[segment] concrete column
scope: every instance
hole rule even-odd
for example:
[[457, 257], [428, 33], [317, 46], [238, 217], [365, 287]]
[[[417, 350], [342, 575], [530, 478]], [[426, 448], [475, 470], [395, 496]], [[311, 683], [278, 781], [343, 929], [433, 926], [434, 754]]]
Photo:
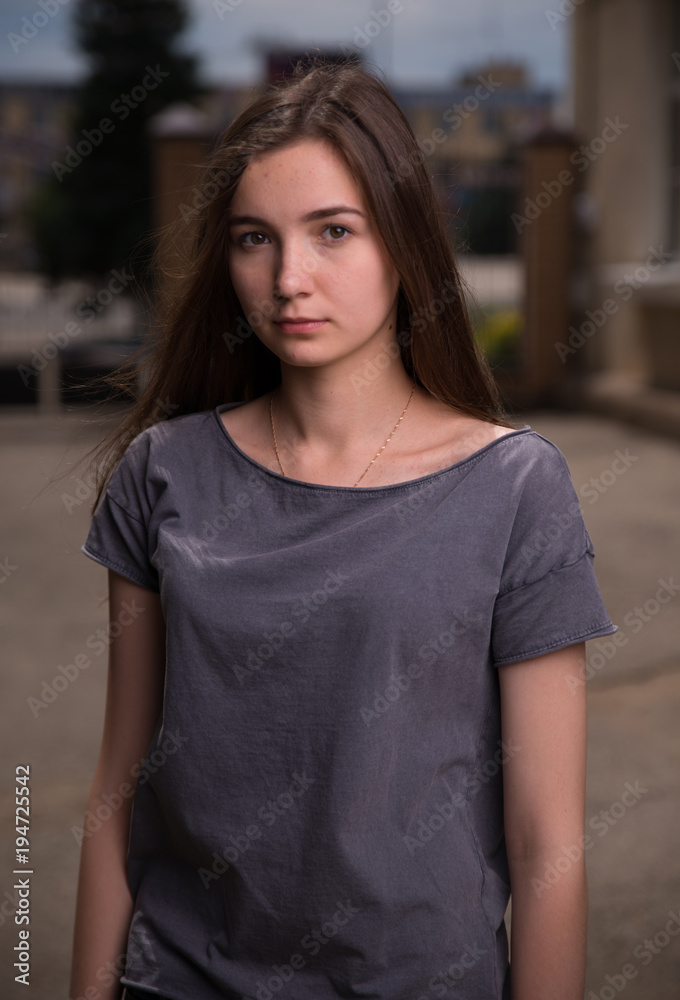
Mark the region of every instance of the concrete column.
[[[216, 129], [210, 117], [189, 104], [174, 104], [149, 120], [149, 129], [152, 140], [152, 188], [154, 227], [160, 231], [173, 224], [181, 215], [180, 206], [185, 205], [192, 209], [200, 196], [200, 167], [211, 150]], [[182, 241], [183, 231], [179, 229], [177, 251], [183, 250]], [[191, 227], [186, 225], [187, 238]], [[172, 261], [167, 260], [168, 267], [172, 267]]]
[[37, 402], [39, 412], [46, 415], [57, 414], [61, 411], [61, 393], [62, 359], [60, 351], [55, 358], [48, 361], [43, 370], [38, 373], [37, 380]]
[[556, 347], [558, 342], [567, 343], [571, 319], [569, 289], [574, 253], [574, 241], [572, 203], [576, 180], [570, 157], [575, 147], [571, 135], [547, 128], [538, 134], [526, 144], [524, 155], [524, 187], [521, 213], [528, 221], [523, 224], [520, 235], [521, 250], [525, 265], [525, 330], [522, 348], [522, 365], [523, 375], [520, 395], [531, 405], [548, 405], [554, 402], [565, 382], [565, 366]]

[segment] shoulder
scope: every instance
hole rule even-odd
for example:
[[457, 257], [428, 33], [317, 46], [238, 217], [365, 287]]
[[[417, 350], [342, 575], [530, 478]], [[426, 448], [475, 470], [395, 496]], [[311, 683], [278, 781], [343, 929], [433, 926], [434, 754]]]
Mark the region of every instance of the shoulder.
[[480, 489], [488, 495], [490, 508], [495, 517], [512, 526], [513, 535], [520, 536], [533, 533], [542, 525], [551, 525], [556, 521], [581, 535], [582, 521], [579, 501], [566, 457], [555, 444], [526, 425], [499, 438], [479, 454], [476, 470], [481, 479]]
[[581, 524], [580, 506], [567, 459], [563, 453], [554, 443], [532, 429], [515, 437], [511, 460], [514, 467], [518, 488], [518, 512], [520, 519], [527, 522], [544, 520], [547, 516], [551, 517], [562, 516], [566, 513], [571, 521]]
[[492, 466], [502, 475], [516, 474], [521, 478], [526, 476], [555, 473], [569, 474], [568, 464], [564, 455], [555, 444], [531, 428], [528, 424], [518, 427], [499, 424], [473, 417], [466, 416], [442, 423], [436, 431], [438, 443], [443, 443], [454, 462], [463, 463], [469, 461], [476, 464], [483, 458], [485, 466]]
[[495, 441], [493, 451], [505, 466], [516, 473], [523, 481], [549, 484], [552, 480], [571, 481], [571, 476], [567, 459], [561, 450], [551, 441], [532, 429], [528, 424], [514, 431], [499, 427], [502, 432]]
[[193, 413], [185, 414], [152, 423], [137, 432], [129, 441], [124, 456], [131, 460], [182, 447], [195, 446], [214, 418], [214, 411], [210, 409]]
[[577, 562], [586, 552], [593, 554], [593, 546], [582, 516], [581, 508], [566, 457], [555, 444], [533, 430], [498, 442], [498, 447], [505, 449], [506, 466], [514, 470], [506, 481], [503, 500], [512, 518], [512, 526], [508, 542], [504, 587], [509, 588], [523, 585], [561, 567]]
[[526, 472], [537, 466], [562, 468], [566, 466], [566, 460], [557, 446], [525, 424], [515, 427], [510, 424], [501, 424], [466, 413], [440, 400], [427, 397], [422, 401], [420, 426], [413, 430], [413, 439], [421, 449], [425, 438], [431, 443], [433, 450], [440, 450], [454, 462], [463, 462], [480, 458], [500, 460], [502, 464], [521, 473]]
[[145, 427], [132, 436], [111, 475], [106, 489], [115, 497], [120, 493], [128, 496], [132, 490], [142, 490], [146, 493], [152, 492], [157, 479], [164, 481], [172, 478], [171, 470], [185, 468], [199, 456], [204, 460], [212, 439], [208, 423], [215, 418], [212, 409], [178, 416], [155, 422]]

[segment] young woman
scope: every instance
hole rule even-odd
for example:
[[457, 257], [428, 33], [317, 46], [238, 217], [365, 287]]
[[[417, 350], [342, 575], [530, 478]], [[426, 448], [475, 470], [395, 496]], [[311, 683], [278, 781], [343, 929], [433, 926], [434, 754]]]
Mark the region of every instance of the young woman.
[[[563, 454], [528, 426], [515, 430], [502, 416], [493, 381], [473, 339], [455, 261], [414, 134], [381, 80], [349, 64], [307, 67], [258, 98], [229, 126], [208, 163], [189, 268], [168, 290], [141, 398], [113, 437], [84, 553], [108, 567], [111, 642], [104, 738], [87, 809], [100, 819], [82, 844], [71, 997], [160, 997], [172, 1000], [327, 1000], [331, 998], [581, 1000], [584, 986], [586, 895], [583, 849], [585, 748], [584, 640], [613, 632], [592, 569], [593, 552]], [[512, 963], [503, 918], [512, 892]]]

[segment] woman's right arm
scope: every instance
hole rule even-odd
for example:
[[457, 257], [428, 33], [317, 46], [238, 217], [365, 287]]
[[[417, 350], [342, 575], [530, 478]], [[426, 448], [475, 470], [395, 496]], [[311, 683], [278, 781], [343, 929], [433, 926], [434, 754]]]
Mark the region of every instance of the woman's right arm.
[[106, 818], [83, 833], [77, 894], [70, 990], [71, 1000], [118, 1000], [122, 992], [119, 980], [123, 970], [128, 931], [133, 909], [133, 900], [127, 883], [126, 860], [132, 804], [132, 795], [141, 761], [147, 751], [161, 713], [165, 670], [165, 623], [158, 594], [135, 584], [109, 569], [109, 620], [123, 625], [120, 634], [110, 639], [106, 706], [101, 750], [86, 809], [97, 817], [98, 806], [106, 807], [98, 814]]

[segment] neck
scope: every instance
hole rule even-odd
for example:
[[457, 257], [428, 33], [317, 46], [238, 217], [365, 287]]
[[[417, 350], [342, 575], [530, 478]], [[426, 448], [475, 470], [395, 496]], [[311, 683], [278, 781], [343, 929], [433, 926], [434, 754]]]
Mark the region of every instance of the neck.
[[404, 421], [424, 391], [417, 386], [409, 403], [413, 382], [398, 356], [382, 369], [372, 366], [376, 376], [370, 379], [363, 373], [298, 366], [281, 363], [281, 384], [274, 392], [272, 412], [279, 449], [315, 458], [323, 463], [346, 455], [376, 451], [388, 436], [408, 403]]

